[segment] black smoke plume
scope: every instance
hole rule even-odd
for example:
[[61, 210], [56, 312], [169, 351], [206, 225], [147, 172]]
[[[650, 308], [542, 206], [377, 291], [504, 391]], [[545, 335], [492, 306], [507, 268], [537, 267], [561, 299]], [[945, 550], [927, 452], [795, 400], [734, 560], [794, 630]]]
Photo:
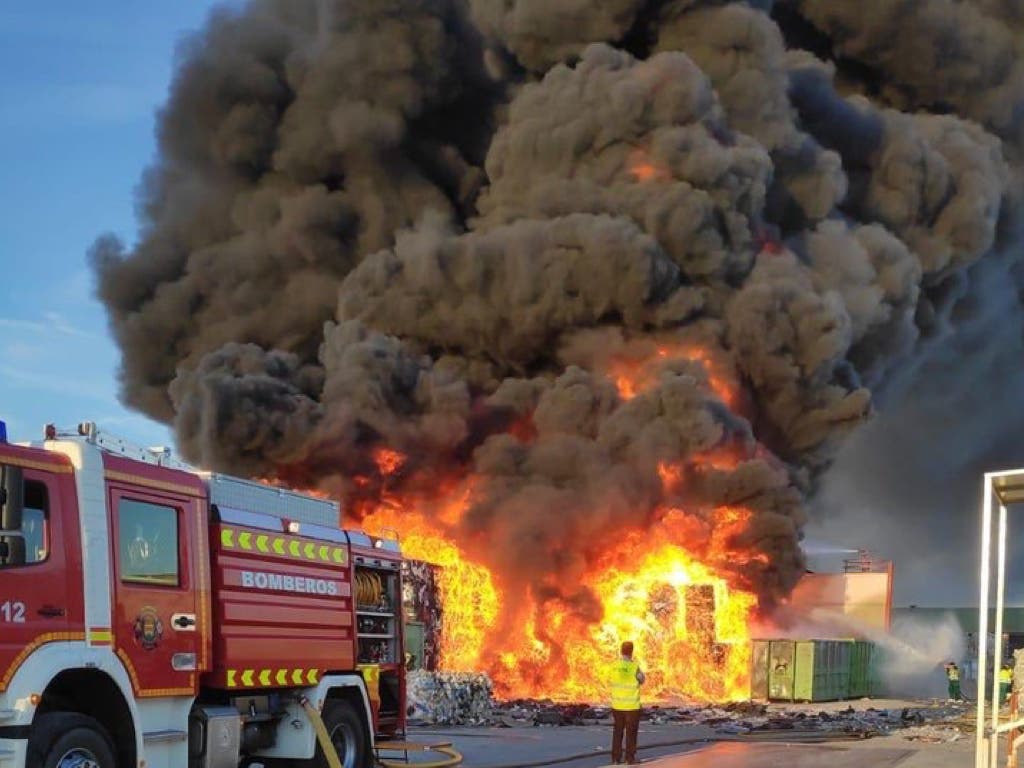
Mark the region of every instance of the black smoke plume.
[[[581, 574], [625, 530], [658, 526], [667, 508], [682, 509], [694, 520], [694, 552], [714, 537], [715, 508], [742, 505], [752, 516], [731, 546], [767, 556], [719, 563], [733, 583], [758, 592], [765, 607], [789, 592], [804, 568], [798, 545], [806, 501], [845, 437], [873, 413], [873, 394], [935, 343], [970, 322], [983, 268], [1013, 237], [1020, 182], [1024, 85], [1020, 15], [995, 0], [720, 2], [694, 0], [253, 0], [241, 11], [218, 11], [184, 49], [169, 101], [158, 120], [159, 158], [142, 182], [140, 240], [131, 250], [105, 237], [92, 250], [100, 293], [122, 352], [123, 402], [174, 427], [184, 456], [208, 468], [322, 487], [347, 496], [356, 514], [383, 486], [428, 488], [443, 477], [474, 475], [474, 496], [457, 534], [508, 583], [591, 614]], [[371, 457], [383, 447], [406, 456], [401, 473], [385, 479]], [[643, 372], [635, 392], [622, 388], [621, 371]], [[658, 472], [664, 466], [680, 468], [679, 482], [666, 483]]]

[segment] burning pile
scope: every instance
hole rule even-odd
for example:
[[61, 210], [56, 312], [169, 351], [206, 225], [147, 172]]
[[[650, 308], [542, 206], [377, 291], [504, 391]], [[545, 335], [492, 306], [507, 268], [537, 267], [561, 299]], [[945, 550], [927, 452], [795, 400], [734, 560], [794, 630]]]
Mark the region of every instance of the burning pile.
[[[997, 4], [932, 0], [896, 11], [880, 2], [870, 26], [858, 3], [797, 0], [777, 3], [476, 0], [254, 0], [241, 11], [221, 10], [191, 42], [160, 122], [158, 164], [144, 179], [142, 238], [130, 253], [109, 237], [93, 248], [100, 289], [123, 353], [124, 402], [174, 426], [184, 456], [211, 469], [266, 477], [339, 495], [364, 526], [396, 528], [408, 554], [446, 566], [443, 668], [487, 671], [501, 696], [605, 697], [597, 670], [620, 639], [635, 639], [655, 693], [731, 699], [745, 694], [747, 624], [786, 596], [803, 571], [798, 542], [806, 497], [846, 433], [870, 416], [871, 389], [976, 306], [974, 273], [992, 263], [998, 224], [1015, 195], [1024, 85], [1009, 18]], [[922, 67], [916, 51], [956, 49], [956, 66]]]

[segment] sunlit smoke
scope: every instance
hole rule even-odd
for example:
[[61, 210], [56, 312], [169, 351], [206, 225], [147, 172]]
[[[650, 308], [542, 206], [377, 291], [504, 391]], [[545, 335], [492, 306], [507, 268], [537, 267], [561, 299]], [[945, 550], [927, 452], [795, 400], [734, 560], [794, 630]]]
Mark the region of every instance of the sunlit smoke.
[[[158, 130], [158, 158], [141, 185], [141, 238], [130, 249], [105, 236], [92, 248], [99, 289], [122, 353], [121, 395], [128, 405], [174, 426], [182, 455], [206, 468], [275, 480], [341, 497], [352, 522], [396, 528], [411, 553], [445, 564], [449, 607], [464, 599], [482, 631], [446, 623], [446, 665], [486, 667], [502, 690], [562, 696], [593, 694], [587, 670], [624, 635], [633, 632], [661, 691], [730, 698], [743, 688], [741, 628], [785, 599], [805, 569], [800, 540], [808, 500], [848, 435], [874, 414], [873, 393], [977, 318], [986, 288], [976, 275], [1011, 243], [1020, 193], [1024, 74], [1012, 35], [1022, 22], [996, 2], [851, 3], [798, 0], [777, 3], [520, 0], [252, 0], [239, 10], [218, 10], [186, 46]], [[699, 666], [701, 683], [689, 689], [671, 676], [670, 665]], [[1011, 290], [1005, 318], [1020, 317], [1019, 291]], [[949, 61], [918, 61], [918, 54], [949, 50]], [[1010, 263], [1007, 281], [1024, 280]]]

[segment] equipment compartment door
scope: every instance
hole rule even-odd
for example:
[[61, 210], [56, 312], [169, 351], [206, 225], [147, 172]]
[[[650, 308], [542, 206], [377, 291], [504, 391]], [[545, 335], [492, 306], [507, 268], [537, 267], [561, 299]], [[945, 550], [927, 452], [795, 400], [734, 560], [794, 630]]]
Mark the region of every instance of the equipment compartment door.
[[201, 588], [197, 569], [201, 559], [196, 540], [199, 506], [195, 499], [173, 497], [142, 490], [112, 487], [110, 492], [111, 557], [114, 587], [114, 640], [117, 654], [127, 668], [137, 696], [195, 695], [202, 645], [198, 593]]

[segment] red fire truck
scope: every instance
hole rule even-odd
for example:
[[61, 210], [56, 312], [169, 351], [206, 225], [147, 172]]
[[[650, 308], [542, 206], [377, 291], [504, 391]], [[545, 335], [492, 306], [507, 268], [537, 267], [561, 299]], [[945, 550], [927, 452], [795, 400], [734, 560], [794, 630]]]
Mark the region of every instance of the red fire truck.
[[401, 613], [400, 552], [397, 542], [339, 528], [339, 508], [334, 502], [239, 479], [184, 468], [159, 451], [137, 448], [104, 434], [88, 423], [67, 434], [47, 426], [45, 441], [27, 446], [8, 443], [0, 422], [0, 768], [237, 768], [243, 765], [328, 767], [323, 745], [328, 738], [345, 768], [371, 765], [375, 737], [404, 732], [405, 686]]

